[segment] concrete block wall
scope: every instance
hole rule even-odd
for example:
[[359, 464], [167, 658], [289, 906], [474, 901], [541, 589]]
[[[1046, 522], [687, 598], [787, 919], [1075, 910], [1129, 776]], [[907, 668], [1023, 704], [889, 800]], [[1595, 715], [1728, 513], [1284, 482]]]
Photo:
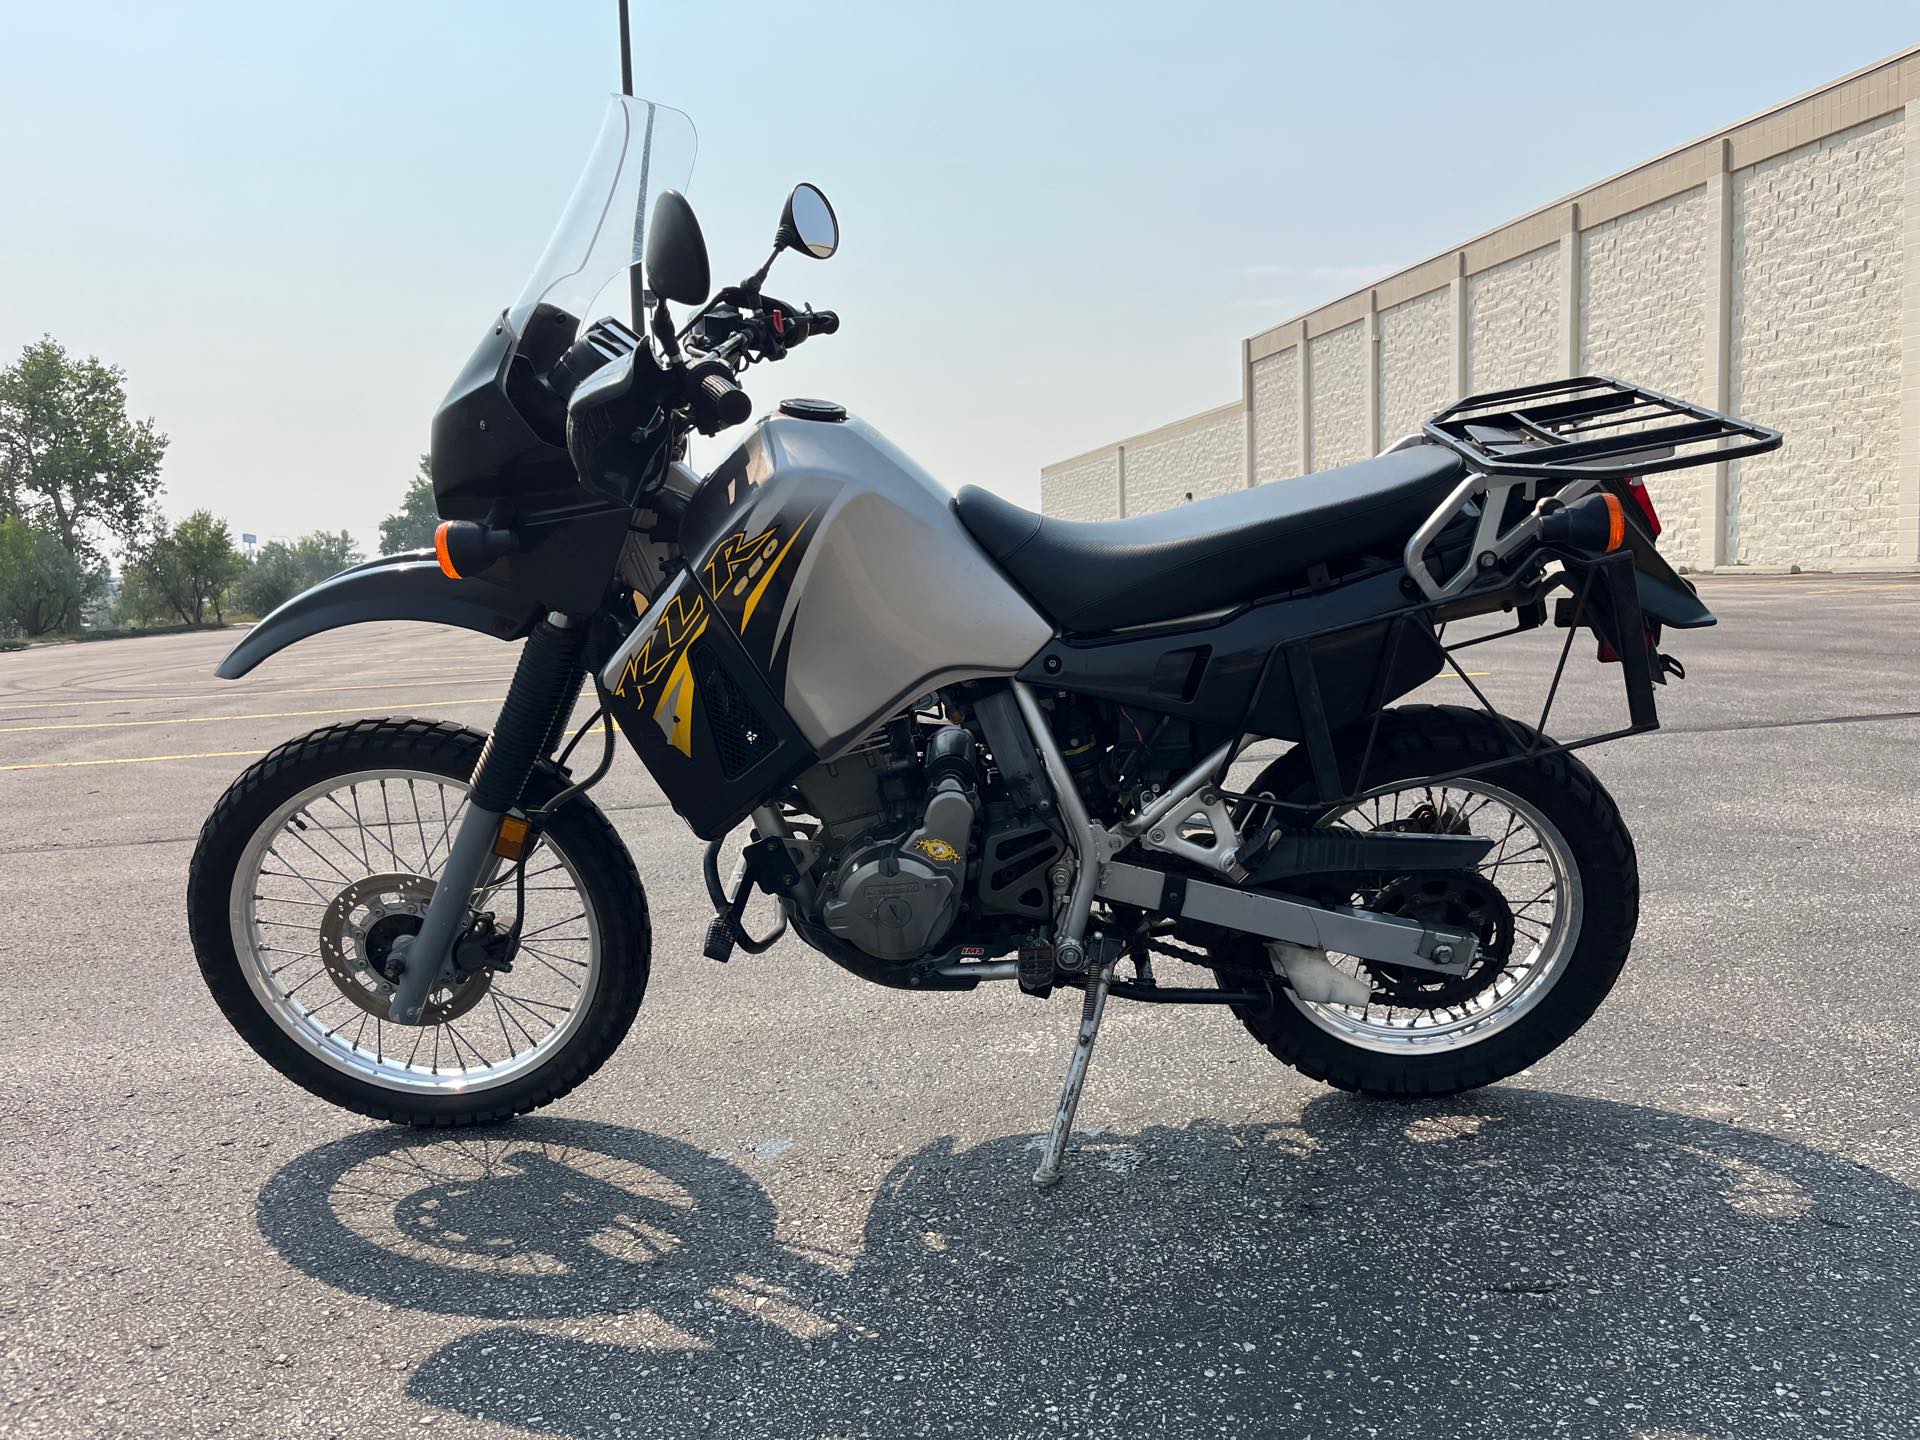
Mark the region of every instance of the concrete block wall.
[[1365, 320], [1356, 320], [1320, 337], [1309, 340], [1307, 346], [1315, 402], [1311, 407], [1310, 465], [1313, 471], [1343, 465], [1376, 454], [1379, 446], [1370, 430], [1366, 402], [1370, 383]]
[[1148, 513], [1244, 486], [1246, 440], [1245, 409], [1236, 402], [1043, 469], [1041, 479], [1043, 513], [1081, 521]]
[[1120, 486], [1120, 453], [1116, 447], [1043, 469], [1041, 480], [1042, 509], [1044, 513], [1074, 520], [1100, 520], [1113, 518], [1123, 513]]
[[[1628, 377], [1664, 393], [1714, 403], [1708, 360], [1710, 226], [1705, 185], [1589, 228], [1580, 235], [1582, 274], [1579, 320], [1579, 371]], [[1664, 525], [1662, 542], [1669, 554], [1703, 564], [1711, 563], [1706, 547], [1710, 508], [1707, 485], [1699, 470], [1684, 470], [1647, 481]]]
[[1299, 394], [1302, 383], [1299, 346], [1257, 361], [1251, 366], [1249, 383], [1252, 472], [1255, 483], [1290, 478], [1305, 471], [1302, 454], [1303, 434], [1299, 421]]
[[1564, 375], [1560, 306], [1564, 285], [1561, 248], [1548, 245], [1470, 276], [1467, 282], [1467, 389], [1473, 392], [1494, 390]]
[[1901, 405], [1901, 316], [1904, 259], [1905, 123], [1891, 116], [1788, 152], [1736, 174], [1733, 201], [1732, 405], [1786, 431], [1787, 442], [1780, 451], [1730, 465], [1728, 552], [1739, 562], [1770, 565], [1906, 559], [1898, 532]]
[[[1788, 443], [1774, 455], [1656, 477], [1651, 483], [1666, 526], [1661, 546], [1682, 565], [1855, 566], [1920, 563], [1920, 140], [1909, 143], [1909, 107], [1920, 107], [1920, 46], [1607, 179], [1243, 342], [1240, 401], [1043, 471], [1043, 502], [1051, 514], [1138, 513], [1232, 486], [1282, 482], [1371, 455], [1462, 394], [1578, 373], [1615, 374], [1786, 430]], [[1233, 435], [1243, 437], [1237, 468], [1228, 468]]]
[[1379, 311], [1376, 384], [1381, 410], [1380, 438], [1383, 447], [1419, 430], [1423, 421], [1458, 395], [1454, 364], [1452, 293], [1444, 287]]

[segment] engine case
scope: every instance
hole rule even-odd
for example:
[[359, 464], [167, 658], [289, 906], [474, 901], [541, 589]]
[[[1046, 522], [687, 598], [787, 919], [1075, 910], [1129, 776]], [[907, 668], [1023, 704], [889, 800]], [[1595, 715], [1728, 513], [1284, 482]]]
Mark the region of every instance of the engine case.
[[964, 897], [967, 857], [976, 805], [958, 785], [950, 782], [935, 790], [927, 804], [924, 821], [918, 829], [891, 842], [860, 848], [841, 863], [821, 915], [829, 931], [878, 959], [896, 961], [918, 957], [939, 942], [957, 917]]

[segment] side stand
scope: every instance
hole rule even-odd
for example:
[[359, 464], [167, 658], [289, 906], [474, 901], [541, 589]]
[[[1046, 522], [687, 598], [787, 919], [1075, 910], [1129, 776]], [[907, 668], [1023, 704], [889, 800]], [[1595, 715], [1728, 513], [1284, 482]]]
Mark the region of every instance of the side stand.
[[1045, 1188], [1055, 1185], [1062, 1179], [1064, 1158], [1094, 1045], [1102, 1019], [1113, 975], [1114, 962], [1108, 959], [1087, 983], [1078, 1033], [1044, 1155], [1032, 1178], [1036, 1187]]

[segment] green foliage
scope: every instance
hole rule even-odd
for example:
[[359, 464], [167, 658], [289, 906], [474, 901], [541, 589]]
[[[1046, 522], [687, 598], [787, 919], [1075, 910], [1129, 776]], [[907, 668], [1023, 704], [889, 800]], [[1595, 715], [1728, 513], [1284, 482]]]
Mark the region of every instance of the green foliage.
[[134, 421], [127, 414], [123, 372], [92, 357], [74, 361], [50, 335], [26, 347], [15, 365], [0, 371], [0, 517], [18, 516], [49, 532], [84, 567], [99, 557], [101, 532], [129, 542], [150, 524], [160, 483], [159, 469], [168, 441], [149, 420]]
[[234, 602], [239, 610], [257, 616], [264, 616], [304, 588], [303, 571], [294, 548], [283, 541], [271, 541], [259, 549], [245, 573], [235, 585]]
[[386, 518], [380, 525], [381, 553], [389, 555], [432, 546], [439, 520], [432, 487], [430, 456], [423, 455], [420, 459], [418, 474], [409, 484], [398, 512]]
[[83, 607], [99, 592], [102, 576], [86, 567], [62, 545], [57, 536], [17, 516], [0, 518], [0, 628], [12, 628], [31, 637], [77, 628]]
[[169, 529], [163, 520], [133, 546], [125, 583], [148, 605], [156, 600], [165, 611], [187, 625], [201, 625], [210, 612], [213, 623], [223, 623], [228, 590], [247, 571], [246, 561], [235, 547], [227, 523], [200, 509]]
[[239, 609], [262, 617], [296, 594], [365, 558], [347, 531], [334, 532], [313, 532], [292, 545], [275, 540], [262, 547], [235, 587], [234, 600]]

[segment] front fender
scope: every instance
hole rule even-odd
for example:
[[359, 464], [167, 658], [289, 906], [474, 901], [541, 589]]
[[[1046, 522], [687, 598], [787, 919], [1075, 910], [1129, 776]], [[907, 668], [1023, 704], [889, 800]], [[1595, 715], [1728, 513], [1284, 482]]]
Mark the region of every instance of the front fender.
[[537, 601], [478, 577], [453, 580], [442, 571], [432, 551], [422, 550], [382, 558], [348, 569], [290, 599], [252, 627], [215, 670], [218, 679], [239, 679], [274, 653], [318, 633], [347, 625], [380, 621], [409, 620], [464, 628], [508, 641], [525, 635], [541, 611]]

